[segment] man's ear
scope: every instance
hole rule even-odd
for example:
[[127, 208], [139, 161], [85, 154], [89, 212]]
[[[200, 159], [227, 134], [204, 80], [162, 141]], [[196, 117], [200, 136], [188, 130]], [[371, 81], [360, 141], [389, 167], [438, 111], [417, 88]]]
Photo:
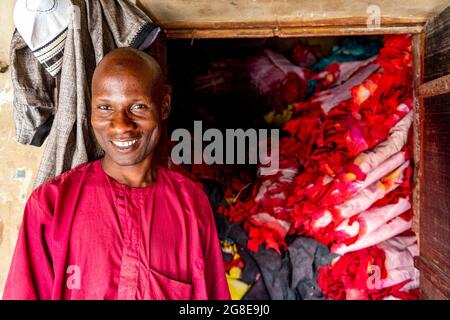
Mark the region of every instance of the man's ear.
[[171, 109], [172, 88], [170, 85], [169, 85], [165, 85], [164, 92], [164, 94], [161, 107], [161, 118], [162, 120], [166, 120], [169, 116]]

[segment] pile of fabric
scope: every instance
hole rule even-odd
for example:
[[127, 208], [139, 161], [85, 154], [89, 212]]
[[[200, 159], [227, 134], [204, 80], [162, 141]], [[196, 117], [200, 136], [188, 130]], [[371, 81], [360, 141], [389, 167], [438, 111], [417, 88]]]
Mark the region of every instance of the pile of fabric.
[[301, 67], [294, 64], [281, 54], [269, 49], [264, 49], [262, 53], [257, 55], [249, 61], [250, 76], [261, 95], [266, 97], [268, 104], [272, 105], [275, 111], [281, 111], [289, 104], [298, 101], [303, 100], [306, 96], [308, 92], [308, 86], [309, 70]]
[[419, 281], [416, 270], [411, 267], [413, 257], [418, 255], [418, 250], [415, 236], [405, 234], [382, 242], [376, 245], [347, 254], [341, 257], [330, 266], [323, 267], [319, 271], [318, 283], [324, 294], [329, 298], [338, 300], [345, 299], [371, 300], [384, 299], [400, 299], [405, 300], [418, 299], [418, 293]]
[[325, 298], [318, 284], [319, 269], [330, 264], [335, 255], [331, 254], [328, 248], [314, 239], [303, 237], [297, 237], [288, 245], [286, 250], [280, 254], [272, 250], [261, 249], [256, 252], [247, 246], [248, 236], [242, 227], [242, 223], [232, 223], [222, 215], [215, 215], [219, 233], [224, 254], [225, 268], [231, 295], [233, 299], [254, 300], [265, 300], [269, 299], [276, 300], [302, 300], [321, 299]]
[[[234, 222], [240, 222], [249, 236], [247, 247], [254, 252], [271, 249], [282, 256], [288, 247], [288, 238], [298, 236], [310, 237], [329, 247], [332, 253], [338, 255], [331, 265], [320, 270], [319, 284], [328, 299], [382, 299], [389, 298], [410, 299], [417, 298], [418, 276], [413, 264], [413, 258], [417, 253], [416, 237], [411, 234], [412, 212], [411, 205], [412, 147], [411, 134], [412, 112], [412, 69], [411, 38], [405, 34], [384, 37], [384, 45], [375, 56], [357, 55], [356, 59], [341, 58], [345, 50], [336, 50], [325, 62], [321, 60], [313, 67], [309, 79], [296, 80], [300, 88], [296, 92], [306, 92], [304, 83], [313, 84], [315, 92], [304, 101], [300, 101], [302, 95], [296, 94], [293, 102], [286, 100], [293, 115], [284, 123], [284, 129], [288, 134], [280, 142], [280, 167], [269, 175], [260, 175], [260, 167], [250, 191], [246, 195], [235, 193], [236, 197], [219, 208], [218, 212]], [[374, 44], [362, 53], [377, 53]], [[292, 69], [302, 71], [301, 76], [309, 75], [304, 69]], [[277, 56], [276, 61], [283, 61], [282, 66], [289, 64]], [[271, 94], [267, 86], [263, 94]], [[277, 78], [278, 83], [287, 83]], [[258, 88], [264, 87], [256, 81]]]

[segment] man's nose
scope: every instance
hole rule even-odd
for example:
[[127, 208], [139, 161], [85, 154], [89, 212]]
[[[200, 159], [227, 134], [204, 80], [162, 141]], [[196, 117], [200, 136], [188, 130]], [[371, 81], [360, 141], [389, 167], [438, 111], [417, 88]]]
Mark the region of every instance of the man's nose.
[[115, 113], [111, 122], [111, 128], [116, 132], [114, 133], [122, 134], [132, 130], [136, 129], [136, 125], [134, 121], [128, 115], [126, 110], [120, 110], [122, 111], [115, 112]]

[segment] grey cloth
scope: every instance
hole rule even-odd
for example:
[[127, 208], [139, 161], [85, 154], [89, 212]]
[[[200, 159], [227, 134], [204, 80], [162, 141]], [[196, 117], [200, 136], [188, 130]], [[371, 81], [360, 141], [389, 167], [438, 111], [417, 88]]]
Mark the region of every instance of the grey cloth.
[[[219, 206], [225, 204], [224, 197], [224, 187], [218, 182], [206, 180], [202, 180], [204, 188], [213, 209], [218, 237], [222, 240], [232, 240], [236, 245], [245, 264], [241, 277], [242, 281], [252, 286], [242, 300], [312, 300], [325, 299], [317, 283], [318, 273], [319, 268], [330, 264], [335, 255], [331, 254], [328, 248], [312, 238], [298, 237], [289, 239], [287, 250], [279, 254], [271, 249], [264, 249], [262, 245], [256, 253], [247, 249], [248, 236], [242, 227], [242, 223], [232, 223], [227, 218], [216, 211]], [[262, 276], [257, 280], [258, 273]]]
[[266, 287], [262, 278], [261, 278], [256, 281], [242, 299], [243, 300], [269, 300], [271, 299]]
[[16, 139], [18, 143], [40, 146], [44, 140], [33, 138], [42, 135], [43, 132], [47, 131], [47, 135], [52, 123], [55, 112], [54, 93], [56, 83], [55, 79], [47, 72], [34, 55], [16, 29], [13, 35], [11, 43], [10, 60], [12, 81], [14, 90], [13, 113], [16, 131]]
[[235, 241], [239, 247], [246, 251], [255, 261], [261, 273], [265, 286], [265, 290], [261, 288], [261, 283], [255, 288], [256, 292], [252, 292], [253, 288], [247, 293], [249, 297], [243, 297], [247, 300], [259, 297], [264, 297], [266, 291], [272, 300], [312, 300], [325, 299], [317, 283], [318, 269], [326, 265], [330, 264], [332, 259], [337, 256], [330, 253], [329, 249], [314, 239], [302, 237], [296, 237], [288, 246], [287, 250], [280, 255], [271, 249], [267, 250], [261, 246], [258, 252], [253, 252], [246, 249], [248, 238], [240, 223], [228, 223], [221, 220], [222, 225], [219, 226], [219, 237], [229, 238]]
[[289, 260], [290, 260], [291, 276], [290, 288], [294, 290], [296, 297], [300, 297], [304, 300], [325, 299], [317, 283], [318, 269], [331, 263], [332, 258], [336, 257], [330, 253], [328, 248], [315, 240], [310, 238], [298, 237], [288, 246]]
[[13, 36], [11, 51], [12, 78], [14, 87], [14, 118], [16, 125], [16, 136], [18, 142], [26, 144], [41, 145], [44, 141], [49, 128], [48, 139], [34, 187], [74, 167], [101, 157], [103, 152], [97, 143], [90, 124], [90, 91], [92, 75], [96, 65], [106, 53], [117, 47], [128, 47], [141, 48], [144, 43], [150, 44], [160, 31], [143, 12], [134, 5], [126, 0], [72, 0], [76, 13], [69, 27], [64, 50], [63, 64], [58, 85], [58, 97], [54, 97], [55, 81], [38, 62], [29, 49], [23, 46], [24, 42], [16, 31]]

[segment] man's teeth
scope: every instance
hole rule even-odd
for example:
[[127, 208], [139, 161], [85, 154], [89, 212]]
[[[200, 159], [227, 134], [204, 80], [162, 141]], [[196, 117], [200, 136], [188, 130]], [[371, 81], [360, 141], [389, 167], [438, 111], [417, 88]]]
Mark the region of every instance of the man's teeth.
[[124, 148], [122, 147], [128, 147], [132, 145], [138, 141], [137, 138], [136, 140], [126, 141], [112, 141], [116, 146]]

